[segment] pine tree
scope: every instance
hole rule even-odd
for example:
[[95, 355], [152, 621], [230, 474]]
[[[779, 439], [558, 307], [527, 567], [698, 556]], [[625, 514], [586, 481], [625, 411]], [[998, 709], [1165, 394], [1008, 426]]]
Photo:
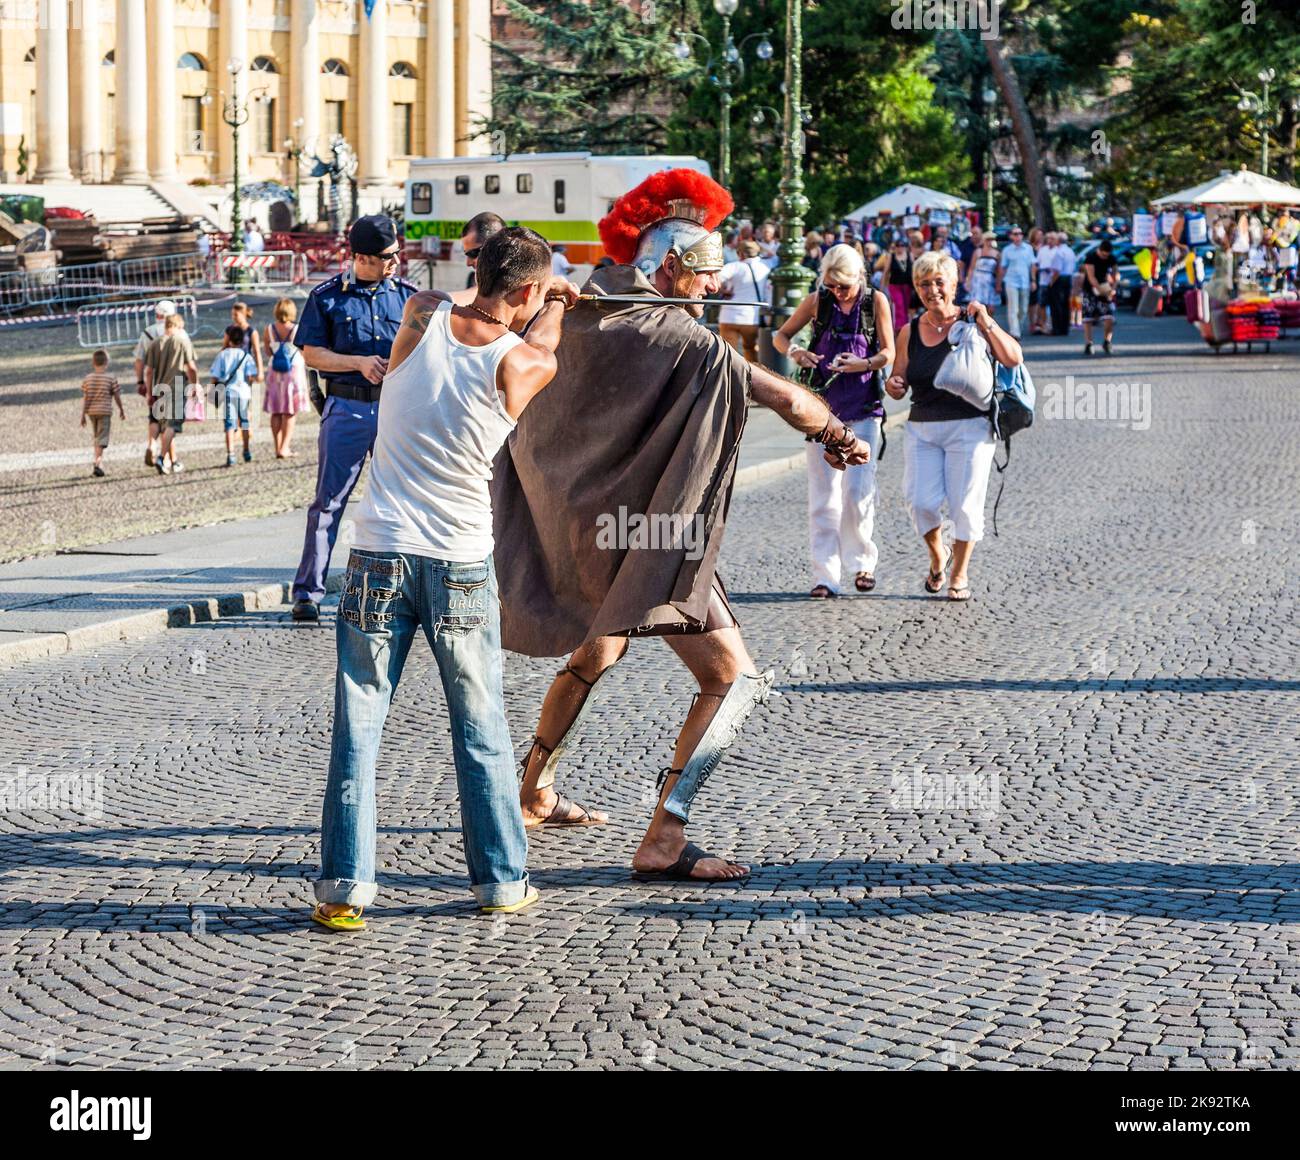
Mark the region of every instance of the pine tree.
[[522, 51], [498, 42], [492, 44], [495, 81], [492, 117], [478, 126], [497, 152], [590, 150], [603, 153], [645, 154], [665, 151], [671, 101], [682, 81], [692, 79], [697, 65], [679, 60], [674, 53], [673, 17], [678, 6], [665, 0], [638, 0], [505, 0], [512, 16], [530, 32], [534, 47]]

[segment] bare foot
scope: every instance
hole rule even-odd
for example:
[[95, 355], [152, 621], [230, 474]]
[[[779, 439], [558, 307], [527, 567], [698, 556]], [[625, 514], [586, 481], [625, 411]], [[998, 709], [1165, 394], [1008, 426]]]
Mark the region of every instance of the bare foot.
[[526, 829], [544, 824], [555, 825], [594, 825], [608, 823], [609, 816], [607, 812], [596, 809], [589, 809], [575, 802], [566, 801], [566, 807], [554, 813], [561, 796], [551, 787], [536, 790], [525, 799], [521, 794], [521, 809]]
[[[650, 873], [667, 869], [677, 862], [687, 845], [684, 826], [678, 825], [670, 828], [666, 827], [655, 835], [647, 832], [632, 860], [632, 869], [639, 873]], [[750, 867], [721, 857], [709, 856], [699, 860], [690, 872], [690, 878], [705, 881], [728, 881], [744, 877], [750, 873]]]
[[335, 917], [341, 914], [346, 914], [360, 909], [348, 904], [328, 903], [321, 903], [319, 907], [321, 913], [328, 917]]

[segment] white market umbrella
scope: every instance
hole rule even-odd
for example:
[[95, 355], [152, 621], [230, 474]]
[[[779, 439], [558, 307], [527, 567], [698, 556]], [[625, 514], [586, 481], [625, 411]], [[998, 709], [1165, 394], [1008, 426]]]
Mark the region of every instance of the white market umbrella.
[[904, 183], [857, 208], [846, 216], [846, 220], [859, 220], [877, 217], [884, 212], [897, 217], [909, 212], [926, 212], [932, 210], [944, 210], [950, 212], [973, 208], [976, 203], [914, 183]]
[[1199, 185], [1157, 199], [1151, 204], [1155, 206], [1178, 205], [1252, 205], [1261, 204], [1285, 206], [1300, 206], [1300, 188], [1243, 168], [1237, 171], [1224, 170], [1216, 177]]

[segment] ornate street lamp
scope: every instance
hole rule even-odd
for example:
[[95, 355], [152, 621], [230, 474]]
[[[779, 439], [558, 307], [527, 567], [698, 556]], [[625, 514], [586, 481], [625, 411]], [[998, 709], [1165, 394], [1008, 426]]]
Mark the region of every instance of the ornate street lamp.
[[1269, 86], [1276, 76], [1275, 70], [1271, 67], [1260, 70], [1257, 75], [1262, 84], [1262, 97], [1249, 90], [1240, 90], [1243, 94], [1237, 105], [1238, 109], [1244, 112], [1254, 112], [1261, 137], [1261, 171], [1265, 177], [1269, 175], [1269, 131], [1271, 127], [1271, 111], [1269, 103]]
[[[805, 115], [802, 104], [802, 0], [786, 0], [785, 70], [783, 128], [783, 162], [777, 209], [781, 235], [780, 253], [781, 264], [772, 272], [774, 327], [779, 327], [793, 312], [808, 291], [809, 271], [802, 266], [804, 219], [810, 204], [804, 193], [802, 166]], [[789, 375], [793, 368], [788, 359], [781, 355], [778, 370]]]
[[990, 233], [994, 228], [994, 134], [998, 125], [994, 114], [994, 105], [997, 95], [993, 87], [986, 87], [982, 93], [986, 117], [986, 159], [985, 172], [986, 202], [985, 231]]
[[[233, 184], [232, 212], [231, 251], [237, 255], [245, 251], [242, 229], [242, 203], [239, 144], [240, 129], [251, 117], [251, 103], [270, 100], [267, 89], [263, 86], [242, 100], [239, 94], [239, 79], [245, 67], [242, 59], [233, 56], [227, 64], [231, 87], [230, 95], [219, 89], [215, 95], [222, 103], [222, 120], [233, 132], [232, 180]], [[213, 92], [209, 89], [200, 100], [204, 106], [213, 104]], [[243, 271], [236, 268], [231, 271], [232, 283], [242, 280]]]
[[770, 60], [773, 54], [769, 29], [746, 36], [737, 44], [731, 36], [731, 18], [738, 10], [740, 0], [713, 0], [713, 7], [723, 21], [723, 43], [721, 53], [715, 56], [713, 47], [707, 38], [698, 33], [683, 31], [673, 50], [677, 58], [684, 61], [691, 57], [692, 49], [687, 37], [701, 41], [710, 53], [706, 66], [710, 81], [719, 88], [720, 94], [718, 182], [725, 187], [729, 186], [731, 174], [731, 118], [733, 77], [743, 79], [745, 69], [744, 50], [750, 40], [760, 38], [754, 54], [762, 61]]

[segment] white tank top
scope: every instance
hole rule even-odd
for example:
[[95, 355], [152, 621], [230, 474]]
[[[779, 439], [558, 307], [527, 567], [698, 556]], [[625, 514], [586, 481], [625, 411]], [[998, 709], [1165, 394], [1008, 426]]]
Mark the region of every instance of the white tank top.
[[410, 553], [463, 564], [485, 559], [493, 549], [490, 484], [493, 458], [515, 426], [497, 389], [497, 371], [504, 357], [524, 340], [510, 331], [485, 346], [467, 346], [450, 333], [451, 304], [443, 301], [433, 313], [428, 328], [406, 360], [385, 376], [378, 415], [377, 434], [366, 491], [355, 518], [355, 547], [363, 550]]

